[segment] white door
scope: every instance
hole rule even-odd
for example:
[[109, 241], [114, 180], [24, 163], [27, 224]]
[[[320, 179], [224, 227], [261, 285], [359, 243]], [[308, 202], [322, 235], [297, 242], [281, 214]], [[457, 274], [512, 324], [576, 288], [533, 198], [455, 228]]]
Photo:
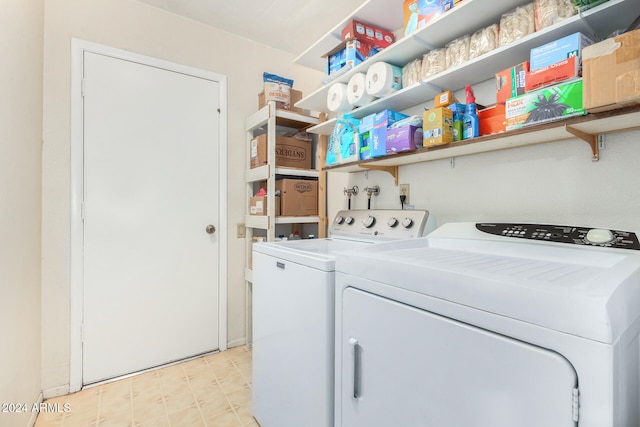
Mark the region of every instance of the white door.
[[571, 364], [557, 353], [348, 287], [344, 293], [342, 335], [342, 427], [381, 427], [396, 426], [411, 427], [440, 426], [453, 427], [481, 426], [500, 427], [575, 427], [573, 416], [573, 390], [577, 383], [576, 373]]
[[218, 234], [204, 231], [208, 225], [218, 226], [218, 206], [219, 82], [90, 52], [84, 52], [84, 241], [83, 348], [83, 384], [88, 384], [218, 349]]

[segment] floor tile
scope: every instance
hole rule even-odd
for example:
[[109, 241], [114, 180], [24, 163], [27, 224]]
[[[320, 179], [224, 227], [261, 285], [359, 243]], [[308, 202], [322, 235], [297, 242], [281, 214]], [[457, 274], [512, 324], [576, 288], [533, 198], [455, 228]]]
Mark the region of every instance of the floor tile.
[[71, 410], [67, 413], [40, 413], [36, 421], [36, 427], [101, 427], [118, 426], [152, 427], [201, 426], [227, 427], [258, 426], [251, 414], [251, 351], [243, 346], [219, 353], [205, 356], [170, 366], [146, 372], [127, 378], [87, 388], [79, 392], [47, 400], [46, 403], [56, 403], [61, 407], [67, 403]]

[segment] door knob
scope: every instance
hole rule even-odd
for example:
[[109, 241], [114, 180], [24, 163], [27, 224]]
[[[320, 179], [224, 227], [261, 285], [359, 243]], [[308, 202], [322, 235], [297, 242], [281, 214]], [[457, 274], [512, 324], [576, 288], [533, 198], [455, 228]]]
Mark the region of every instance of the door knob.
[[206, 232], [209, 234], [214, 234], [216, 230], [215, 226], [213, 225], [207, 225], [206, 228]]

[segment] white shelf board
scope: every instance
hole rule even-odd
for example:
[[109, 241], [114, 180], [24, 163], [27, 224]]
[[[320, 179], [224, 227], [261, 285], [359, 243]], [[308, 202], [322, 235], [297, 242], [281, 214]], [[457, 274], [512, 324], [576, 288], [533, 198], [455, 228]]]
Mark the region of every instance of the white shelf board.
[[[591, 34], [592, 30], [601, 35], [606, 35], [616, 29], [627, 27], [640, 13], [640, 0], [611, 0], [606, 3], [553, 25], [456, 67], [447, 70], [388, 96], [356, 109], [349, 113], [355, 117], [360, 118], [387, 108], [400, 110], [431, 101], [441, 90], [460, 90], [467, 84], [473, 84], [493, 78], [496, 72], [528, 60], [531, 49], [576, 32]], [[495, 22], [499, 21], [499, 15], [490, 0], [471, 0], [463, 3], [419, 31], [403, 39], [336, 79], [335, 82], [347, 82], [355, 74], [359, 72], [366, 73], [370, 65], [378, 61], [386, 61], [402, 66], [429, 50], [428, 45], [439, 47], [456, 38], [461, 26], [469, 32], [471, 28], [482, 28], [490, 15], [496, 16]], [[316, 111], [325, 111], [329, 84], [318, 89], [297, 103], [298, 107]], [[499, 6], [506, 11], [526, 2], [518, 0], [499, 0]]]
[[[313, 117], [286, 110], [276, 109], [276, 125], [290, 128], [301, 129], [309, 126], [318, 124], [320, 120], [316, 117]], [[247, 131], [252, 131], [266, 125], [268, 121], [270, 113], [270, 105], [266, 105], [257, 111], [246, 119], [245, 127]]]
[[[320, 173], [316, 170], [288, 168], [276, 167], [275, 172], [276, 176], [282, 176], [318, 178]], [[269, 165], [265, 165], [258, 167], [249, 169], [246, 173], [246, 183], [258, 182], [267, 180], [269, 176]]]
[[395, 31], [403, 26], [403, 8], [401, 2], [393, 2], [386, 0], [369, 0], [348, 15], [316, 42], [294, 60], [294, 63], [316, 69], [324, 72], [326, 65], [326, 58], [322, 58], [323, 55], [338, 45], [342, 40], [342, 30], [352, 18], [358, 20], [392, 31]]
[[245, 280], [249, 282], [253, 282], [253, 274], [251, 269], [247, 268], [245, 268]]
[[268, 216], [264, 215], [245, 215], [245, 227], [267, 230], [269, 225], [269, 220]]
[[[346, 164], [327, 168], [329, 172], [357, 172], [367, 170], [367, 166], [399, 166], [455, 157], [551, 142], [577, 138], [567, 130], [565, 126], [593, 135], [618, 132], [640, 128], [640, 107], [631, 107], [627, 109], [578, 117], [570, 119], [517, 130], [439, 146], [432, 147], [402, 154], [385, 156], [376, 159]], [[588, 153], [588, 145], [578, 139], [577, 141], [585, 146], [585, 152]]]
[[275, 224], [303, 224], [318, 223], [320, 219], [316, 216], [295, 216], [291, 217], [281, 216], [277, 216], [275, 220]]

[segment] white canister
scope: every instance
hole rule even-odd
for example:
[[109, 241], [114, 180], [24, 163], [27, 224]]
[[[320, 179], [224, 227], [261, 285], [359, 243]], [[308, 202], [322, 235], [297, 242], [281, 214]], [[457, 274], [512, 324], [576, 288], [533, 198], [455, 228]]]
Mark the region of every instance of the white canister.
[[349, 103], [347, 95], [347, 85], [343, 83], [335, 83], [331, 85], [327, 94], [327, 106], [329, 111], [341, 113], [345, 113], [351, 111], [354, 107]]
[[386, 96], [402, 88], [402, 69], [394, 65], [383, 62], [377, 62], [368, 69], [366, 77], [366, 89], [367, 93], [378, 98]]
[[356, 73], [349, 81], [347, 87], [347, 95], [349, 103], [356, 107], [361, 107], [366, 105], [374, 100], [376, 98], [374, 96], [367, 93], [366, 88], [366, 75], [363, 73]]

